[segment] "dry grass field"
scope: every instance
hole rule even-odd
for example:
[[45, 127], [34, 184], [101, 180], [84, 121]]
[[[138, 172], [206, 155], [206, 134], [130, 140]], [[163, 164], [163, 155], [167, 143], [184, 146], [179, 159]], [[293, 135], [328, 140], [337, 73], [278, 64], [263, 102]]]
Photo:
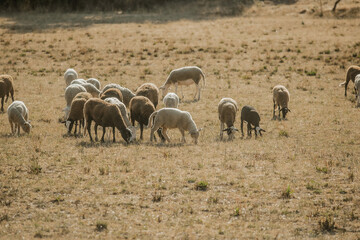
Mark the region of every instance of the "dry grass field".
[[[351, 12], [351, 16], [335, 17], [329, 12], [332, 1], [324, 1], [324, 18], [317, 17], [318, 1], [303, 0], [289, 5], [258, 2], [246, 9], [241, 16], [223, 17], [216, 14], [194, 16], [180, 10], [173, 14], [166, 12], [124, 14], [118, 13], [34, 14], [0, 15], [0, 73], [14, 76], [15, 99], [24, 101], [29, 109], [33, 127], [30, 135], [12, 136], [6, 113], [0, 114], [0, 239], [58, 238], [71, 239], [106, 238], [133, 239], [305, 239], [311, 238], [360, 239], [360, 124], [360, 110], [356, 108], [352, 81], [349, 85], [348, 97], [344, 97], [344, 88], [337, 87], [345, 78], [346, 68], [351, 65], [360, 65], [360, 19], [357, 14], [358, 1], [350, 0], [342, 1], [338, 7], [340, 13]], [[76, 68], [81, 78], [97, 77], [103, 84], [116, 83], [134, 90], [143, 83], [151, 82], [160, 87], [171, 70], [185, 65], [196, 65], [202, 68], [206, 76], [206, 83], [200, 102], [192, 102], [195, 86], [184, 88], [185, 97], [179, 108], [190, 112], [198, 127], [202, 127], [198, 145], [193, 144], [190, 135], [186, 134], [187, 144], [180, 143], [180, 132], [174, 129], [169, 131], [172, 143], [149, 143], [150, 129], [144, 129], [145, 139], [128, 145], [117, 135], [117, 143], [90, 143], [88, 136], [78, 138], [67, 136], [65, 126], [58, 121], [65, 106], [63, 74], [68, 67]], [[216, 104], [224, 97], [234, 98], [240, 106], [253, 105], [259, 112], [262, 119], [260, 124], [267, 132], [260, 138], [242, 139], [239, 132], [232, 142], [219, 140], [219, 123]], [[289, 107], [288, 121], [272, 121], [272, 87], [281, 83], [289, 89], [291, 96]], [[240, 128], [240, 113], [235, 126]]]

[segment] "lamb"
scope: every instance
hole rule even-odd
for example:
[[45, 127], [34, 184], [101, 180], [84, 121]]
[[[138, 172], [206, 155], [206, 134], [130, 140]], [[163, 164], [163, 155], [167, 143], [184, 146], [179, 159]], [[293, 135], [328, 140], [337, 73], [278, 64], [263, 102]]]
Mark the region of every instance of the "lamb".
[[[104, 138], [106, 127], [113, 127], [113, 142], [115, 142], [115, 126], [119, 130], [124, 140], [129, 143], [132, 138], [132, 133], [130, 129], [126, 127], [125, 123], [122, 117], [119, 109], [116, 105], [108, 103], [103, 100], [96, 98], [91, 98], [86, 102], [84, 106], [84, 110], [85, 128], [89, 132], [90, 140], [93, 141], [90, 130], [92, 120], [96, 121], [95, 122], [95, 127], [99, 125], [103, 127], [103, 134], [101, 140], [104, 143]], [[97, 134], [96, 129], [98, 128], [95, 128], [95, 134]], [[86, 131], [85, 129], [85, 135]]]
[[359, 74], [357, 75], [356, 75], [354, 83], [356, 92], [357, 94], [357, 103], [356, 107], [360, 107], [360, 74]]
[[179, 98], [175, 93], [169, 92], [171, 93], [167, 93], [167, 95], [163, 98], [163, 102], [165, 106], [165, 107], [170, 108], [178, 108], [179, 102]]
[[[247, 131], [248, 137], [251, 137], [251, 130], [254, 130], [256, 138], [259, 133], [261, 137], [262, 136], [262, 132], [266, 132], [265, 130], [260, 127], [259, 128], [260, 117], [257, 111], [253, 107], [249, 106], [244, 106], [241, 111], [241, 129], [242, 137], [244, 137], [243, 126], [243, 122], [246, 121], [247, 123]], [[252, 129], [251, 125], [255, 126]]]
[[122, 93], [119, 89], [115, 88], [110, 88], [108, 89], [102, 93], [101, 93], [100, 97], [103, 101], [104, 100], [107, 98], [113, 97], [117, 98], [120, 102], [123, 102], [123, 97]]
[[[222, 98], [219, 103], [218, 106], [218, 111], [220, 123], [220, 138], [222, 141], [223, 137], [223, 132], [226, 131], [228, 135], [228, 140], [232, 140], [234, 137], [235, 132], [239, 130], [234, 127], [234, 123], [236, 119], [236, 114], [238, 110], [238, 107], [236, 101], [231, 98]], [[226, 123], [227, 127], [228, 128], [224, 129], [224, 125]]]
[[340, 87], [344, 85], [345, 85], [345, 96], [347, 96], [347, 87], [350, 80], [353, 82], [355, 81], [355, 77], [359, 74], [360, 74], [360, 66], [357, 66], [353, 65], [351, 66], [347, 69], [346, 78], [346, 79], [343, 83], [339, 84]]
[[289, 108], [288, 107], [288, 103], [290, 99], [290, 94], [288, 90], [283, 86], [282, 85], [278, 85], [273, 88], [273, 104], [274, 102], [273, 109], [273, 120], [276, 120], [275, 111], [276, 105], [278, 106], [279, 114], [279, 121], [280, 119], [280, 112], [282, 112], [284, 121], [286, 118], [286, 114], [289, 112], [291, 112]]
[[[171, 71], [163, 86], [162, 86], [158, 88], [162, 90], [162, 98], [166, 95], [171, 84], [175, 84], [175, 93], [177, 93], [177, 86], [180, 85], [180, 86], [184, 85], [186, 86], [195, 83], [196, 87], [196, 92], [194, 96], [195, 100], [198, 93], [198, 97], [197, 100], [200, 100], [200, 93], [201, 87], [200, 89], [199, 83], [202, 77], [205, 87], [205, 78], [204, 74], [200, 68], [195, 66], [187, 66], [189, 67], [184, 67]], [[184, 98], [183, 91], [182, 93], [182, 98]], [[182, 87], [181, 90], [182, 92]]]
[[143, 125], [147, 126], [148, 124], [149, 118], [151, 114], [155, 111], [155, 108], [153, 104], [147, 97], [141, 96], [136, 96], [131, 99], [129, 106], [130, 112], [130, 118], [133, 126], [135, 126], [135, 121], [137, 121], [140, 125], [140, 138], [142, 141], [143, 137]]
[[66, 107], [64, 110], [65, 114], [65, 119], [67, 119], [70, 110], [71, 104], [71, 103], [73, 99], [78, 93], [82, 92], [86, 92], [86, 89], [82, 86], [78, 84], [71, 84], [73, 85], [69, 85], [65, 90], [65, 98], [67, 106]]
[[189, 131], [190, 134], [194, 141], [197, 145], [200, 129], [198, 129], [189, 112], [184, 111], [174, 108], [163, 108], [159, 110], [152, 113], [149, 118], [149, 122], [148, 127], [151, 127], [150, 142], [153, 139], [155, 131], [162, 127], [162, 132], [166, 140], [170, 143], [170, 140], [167, 134], [167, 129], [178, 128], [182, 135], [182, 142], [185, 142], [185, 131]]
[[135, 95], [131, 90], [124, 87], [122, 87], [118, 84], [114, 83], [109, 83], [111, 84], [106, 85], [101, 92], [100, 95], [104, 92], [110, 88], [116, 88], [120, 90], [122, 94], [124, 102], [123, 100], [123, 102], [128, 109], [130, 101], [134, 96], [135, 98]]
[[101, 85], [100, 81], [94, 78], [90, 78], [85, 81], [88, 83], [90, 83], [94, 85], [97, 89], [101, 89]]
[[153, 104], [155, 108], [155, 110], [158, 104], [159, 92], [159, 90], [155, 84], [151, 83], [144, 83], [137, 89], [135, 95], [138, 96], [143, 96], [148, 98]]
[[[31, 128], [30, 121], [28, 121], [29, 116], [29, 112], [27, 108], [24, 103], [25, 102], [19, 101], [14, 101], [8, 108], [7, 110], [9, 123], [10, 123], [12, 135], [16, 133], [16, 127], [18, 136], [20, 135], [20, 125], [24, 132], [29, 133]], [[15, 129], [14, 127], [15, 124]]]
[[85, 104], [87, 100], [84, 98], [74, 98], [71, 104], [69, 115], [65, 123], [66, 126], [68, 130], [68, 134], [70, 134], [74, 123], [75, 121], [75, 129], [74, 133], [76, 137], [77, 130], [77, 126], [79, 121], [79, 134], [81, 134], [81, 126], [85, 127], [84, 126], [84, 117], [83, 113], [84, 105]]
[[6, 86], [5, 89], [5, 93], [6, 97], [5, 102], [9, 101], [8, 100], [9, 94], [11, 95], [12, 101], [13, 103], [14, 101], [14, 93], [13, 80], [12, 76], [8, 75], [0, 75], [0, 80], [4, 82]]
[[132, 133], [132, 139], [129, 140], [132, 141], [136, 139], [136, 128], [133, 126], [131, 124], [129, 120], [128, 115], [125, 104], [118, 100], [118, 99], [114, 97], [110, 97], [105, 99], [105, 102], [107, 102], [111, 104], [115, 104], [119, 109], [126, 125], [131, 131]]
[[78, 75], [76, 71], [74, 69], [70, 68], [68, 69], [67, 69], [64, 75], [64, 79], [65, 79], [66, 86], [69, 86], [71, 82], [72, 81], [76, 79], [78, 79]]

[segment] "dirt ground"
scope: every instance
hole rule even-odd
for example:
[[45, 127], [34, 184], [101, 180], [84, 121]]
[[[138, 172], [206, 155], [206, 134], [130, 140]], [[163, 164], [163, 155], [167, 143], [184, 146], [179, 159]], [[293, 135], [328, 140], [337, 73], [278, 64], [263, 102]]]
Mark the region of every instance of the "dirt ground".
[[[306, 0], [284, 3], [273, 1], [256, 1], [237, 16], [223, 16], [220, 9], [212, 8], [211, 13], [200, 11], [196, 17], [179, 6], [179, 12], [168, 8], [152, 12], [133, 13], [13, 14], [0, 16], [0, 73], [14, 76], [15, 100], [23, 100], [29, 109], [33, 127], [30, 134], [17, 137], [11, 135], [6, 113], [0, 114], [0, 239], [58, 238], [75, 239], [103, 238], [136, 239], [307, 239], [360, 239], [360, 185], [359, 181], [360, 137], [360, 110], [356, 108], [352, 81], [348, 88], [348, 96], [344, 98], [344, 88], [337, 86], [345, 80], [346, 69], [351, 65], [360, 65], [360, 19], [358, 15], [359, 0], [340, 1], [337, 14], [331, 13], [332, 1], [323, 1], [323, 17], [319, 17], [320, 7], [319, 2]], [[77, 70], [81, 78], [96, 77], [104, 86], [109, 83], [117, 83], [133, 90], [147, 81], [161, 86], [172, 69], [195, 64], [202, 68], [207, 78], [200, 101], [192, 102], [195, 86], [183, 88], [185, 97], [178, 108], [190, 112], [198, 127], [203, 128], [197, 145], [193, 144], [190, 135], [186, 134], [187, 143], [181, 143], [179, 130], [170, 130], [171, 143], [149, 143], [150, 129], [144, 129], [145, 139], [128, 145], [117, 134], [117, 143], [90, 143], [88, 136], [78, 138], [67, 136], [65, 126], [57, 121], [63, 116], [65, 83], [63, 76], [66, 69], [71, 67]], [[242, 138], [239, 131], [233, 141], [220, 141], [217, 105], [222, 97], [231, 97], [237, 101], [240, 109], [245, 105], [255, 106], [261, 116], [260, 126], [266, 130], [262, 137]], [[291, 96], [287, 121], [272, 121], [272, 87], [280, 83], [289, 89]], [[235, 123], [240, 130], [240, 111]], [[161, 101], [157, 109], [164, 107]]]

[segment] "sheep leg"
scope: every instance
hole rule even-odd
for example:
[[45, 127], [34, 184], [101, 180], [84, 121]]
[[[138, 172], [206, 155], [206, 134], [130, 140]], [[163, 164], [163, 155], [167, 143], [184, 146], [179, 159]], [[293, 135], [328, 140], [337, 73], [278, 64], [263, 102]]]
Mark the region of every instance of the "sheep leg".
[[115, 127], [113, 127], [113, 142], [115, 143], [116, 142], [115, 137]]
[[74, 132], [74, 136], [76, 136], [78, 124], [78, 121], [75, 121], [75, 127]]
[[179, 129], [180, 132], [182, 136], [182, 140], [180, 140], [184, 143], [186, 143], [185, 137], [185, 133], [183, 129]]
[[98, 125], [96, 122], [94, 127], [95, 135], [95, 141], [98, 141], [97, 130]]
[[87, 120], [86, 124], [90, 139], [91, 142], [93, 142], [93, 139], [91, 135], [91, 120]]
[[249, 122], [247, 125], [248, 134], [248, 138], [249, 136], [251, 139], [251, 134], [252, 136], [251, 131], [251, 125]]
[[4, 112], [4, 107], [3, 109], [4, 101], [4, 96], [1, 101], [1, 111]]
[[143, 140], [143, 125], [144, 124], [140, 123], [140, 140]]
[[72, 128], [74, 123], [72, 120], [69, 126], [68, 133], [70, 136]]
[[162, 128], [159, 128], [157, 131], [158, 135], [162, 142], [165, 142], [165, 139], [162, 133]]
[[14, 126], [13, 122], [9, 121], [11, 127], [11, 131], [13, 135], [14, 133], [14, 129], [15, 131]]
[[18, 136], [20, 136], [20, 124], [17, 124], [18, 132]]
[[162, 131], [163, 135], [168, 142], [170, 142], [170, 139], [168, 135], [167, 134], [167, 128], [164, 128], [164, 126]]
[[281, 120], [281, 114], [280, 116], [281, 112], [280, 109], [281, 111], [280, 106], [279, 104], [278, 106], [278, 112], [279, 110], [278, 116], [279, 114], [278, 119]]
[[245, 120], [241, 119], [241, 129], [242, 137], [244, 137], [243, 126], [243, 121]]
[[101, 142], [105, 142], [104, 138], [106, 131], [106, 129], [107, 128], [103, 127], [103, 134], [101, 140]]
[[183, 88], [182, 84], [181, 87], [180, 85], [181, 89], [182, 99], [184, 99]]
[[177, 95], [177, 90], [178, 84], [176, 81], [175, 86], [175, 92]]
[[14, 89], [12, 89], [10, 93], [11, 93], [12, 102], [14, 102]]
[[275, 112], [276, 106], [275, 101], [273, 101], [274, 105], [273, 106], [273, 120], [276, 120]]
[[195, 94], [194, 99], [196, 99], [196, 95], [198, 95], [198, 97], [197, 101], [201, 100], [200, 99], [200, 88], [199, 84], [196, 84], [196, 90]]
[[222, 121], [220, 124], [220, 140], [224, 139], [223, 138], [223, 132], [224, 124]]

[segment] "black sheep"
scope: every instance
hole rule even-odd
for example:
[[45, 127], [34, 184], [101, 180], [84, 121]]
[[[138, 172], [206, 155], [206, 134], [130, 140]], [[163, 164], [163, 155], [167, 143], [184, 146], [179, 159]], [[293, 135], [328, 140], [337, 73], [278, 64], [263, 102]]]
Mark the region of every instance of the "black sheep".
[[[259, 133], [261, 137], [262, 135], [261, 131], [262, 132], [266, 132], [265, 130], [259, 127], [260, 117], [257, 111], [253, 107], [249, 106], [244, 106], [241, 111], [241, 128], [242, 136], [244, 136], [243, 129], [243, 121], [246, 121], [247, 123], [247, 133], [250, 138], [251, 136], [251, 130], [254, 130], [255, 132], [255, 137], [256, 135], [256, 138]], [[253, 127], [253, 129], [251, 125], [255, 126]]]

